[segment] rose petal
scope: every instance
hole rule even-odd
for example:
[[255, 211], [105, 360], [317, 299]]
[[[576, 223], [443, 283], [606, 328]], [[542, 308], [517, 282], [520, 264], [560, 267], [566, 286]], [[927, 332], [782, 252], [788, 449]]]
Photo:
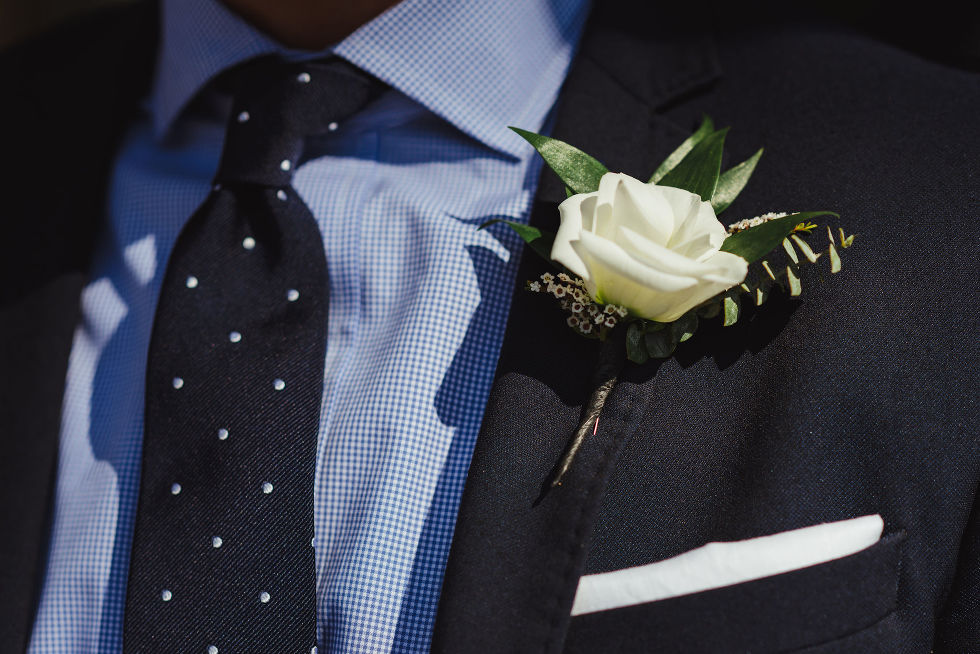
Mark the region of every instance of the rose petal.
[[668, 186], [650, 185], [656, 187], [667, 202], [670, 204], [674, 219], [672, 229], [672, 233], [677, 233], [690, 216], [696, 212], [701, 201], [700, 196], [683, 189]]
[[674, 227], [673, 211], [658, 189], [624, 174], [606, 173], [600, 182], [597, 217], [597, 224], [593, 232], [607, 239], [614, 240], [618, 226], [627, 226], [657, 242], [666, 243]]
[[[600, 277], [607, 280], [607, 285], [599, 285], [599, 291], [604, 297], [613, 290], [608, 282], [619, 284], [620, 280], [638, 284], [651, 291], [671, 292], [691, 287], [696, 283], [696, 278], [673, 274], [655, 269], [633, 258], [620, 245], [587, 232], [583, 232], [579, 241], [573, 241], [572, 245], [586, 263], [590, 272], [598, 281]], [[587, 252], [589, 256], [583, 256]]]
[[[676, 218], [674, 230], [666, 245], [675, 250], [685, 250], [685, 254], [696, 259], [709, 249], [718, 250], [725, 238], [727, 233], [725, 228], [718, 220], [709, 202], [701, 201], [700, 197], [685, 190], [671, 187], [657, 187], [670, 203]], [[708, 247], [701, 251], [695, 251], [689, 246], [704, 234], [709, 234]]]
[[693, 259], [702, 260], [712, 255], [718, 249], [711, 246], [712, 235], [708, 234], [700, 234], [688, 241], [672, 247], [673, 251]]
[[708, 270], [703, 277], [684, 276], [662, 272], [634, 259], [626, 250], [617, 244], [585, 232], [582, 239], [571, 244], [589, 268], [592, 279], [587, 285], [591, 295], [603, 302], [621, 304], [642, 317], [663, 322], [675, 320], [695, 306], [742, 281], [747, 273], [747, 262], [733, 254], [719, 252], [704, 262], [694, 262]]
[[560, 226], [556, 235], [550, 255], [552, 259], [562, 264], [572, 272], [588, 282], [589, 278], [588, 269], [584, 262], [572, 246], [571, 242], [578, 239], [583, 230], [583, 223], [586, 219], [591, 224], [595, 210], [597, 193], [572, 195], [559, 205], [560, 221]]
[[748, 264], [742, 257], [726, 252], [718, 251], [703, 261], [714, 269], [713, 273], [705, 275], [704, 279], [724, 284], [726, 289], [744, 281], [747, 274]]
[[[657, 316], [669, 311], [676, 302], [674, 297], [678, 293], [663, 293], [654, 291], [640, 283], [625, 277], [618, 276], [615, 271], [606, 267], [578, 242], [576, 245], [581, 249], [581, 254], [594, 273], [593, 279], [585, 284], [590, 295], [602, 302], [619, 304], [626, 307], [635, 314], [657, 320]], [[608, 293], [601, 290], [608, 289]], [[684, 290], [677, 292], [682, 294]]]
[[629, 254], [639, 261], [657, 270], [678, 275], [700, 277], [715, 272], [717, 268], [709, 263], [685, 256], [654, 242], [623, 226], [620, 230], [620, 237], [616, 240]]

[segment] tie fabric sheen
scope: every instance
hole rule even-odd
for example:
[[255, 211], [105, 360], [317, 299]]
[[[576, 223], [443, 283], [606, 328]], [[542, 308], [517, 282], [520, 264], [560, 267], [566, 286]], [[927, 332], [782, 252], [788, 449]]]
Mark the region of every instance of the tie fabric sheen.
[[382, 85], [339, 59], [297, 65], [269, 57], [248, 62], [231, 77], [239, 83], [213, 191], [182, 231], [170, 257], [157, 308], [148, 356], [141, 482], [127, 592], [123, 650], [128, 653], [311, 652], [316, 644], [313, 482], [326, 341], [328, 282], [321, 234], [311, 212], [291, 186], [292, 173], [301, 160], [304, 137], [336, 130], [338, 124], [379, 94]]

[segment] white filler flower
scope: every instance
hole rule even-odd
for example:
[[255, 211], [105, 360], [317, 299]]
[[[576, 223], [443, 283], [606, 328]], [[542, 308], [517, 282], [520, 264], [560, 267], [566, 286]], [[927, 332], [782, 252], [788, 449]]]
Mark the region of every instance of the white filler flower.
[[677, 188], [648, 184], [624, 174], [607, 172], [601, 179], [598, 191], [569, 197], [559, 206], [561, 222], [550, 256], [582, 278], [590, 295], [598, 302], [622, 305], [638, 316], [660, 322], [674, 321], [695, 306], [744, 280], [747, 273], [747, 262], [739, 256], [718, 251], [726, 237], [726, 229], [717, 219], [711, 205], [695, 194]]

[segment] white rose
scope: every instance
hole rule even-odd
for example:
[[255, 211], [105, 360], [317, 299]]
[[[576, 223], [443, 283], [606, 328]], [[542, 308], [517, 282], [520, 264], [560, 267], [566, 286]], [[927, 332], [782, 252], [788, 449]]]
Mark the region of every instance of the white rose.
[[625, 174], [607, 173], [601, 178], [598, 192], [570, 196], [559, 207], [561, 222], [550, 256], [582, 278], [590, 295], [598, 302], [622, 305], [638, 316], [660, 322], [671, 322], [709, 298], [743, 281], [747, 273], [747, 262], [739, 256], [718, 251], [726, 237], [726, 230], [716, 217], [711, 205], [692, 193], [677, 188], [647, 184]]

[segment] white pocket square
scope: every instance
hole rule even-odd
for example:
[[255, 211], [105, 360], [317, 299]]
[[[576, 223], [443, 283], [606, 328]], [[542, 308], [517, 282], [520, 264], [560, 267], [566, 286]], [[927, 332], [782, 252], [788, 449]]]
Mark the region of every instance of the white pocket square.
[[880, 539], [883, 529], [883, 519], [877, 514], [837, 522], [822, 524], [772, 535], [734, 542], [715, 542], [659, 562], [610, 572], [581, 576], [571, 615], [578, 615], [656, 601], [754, 580], [803, 568], [851, 555], [869, 547]]

